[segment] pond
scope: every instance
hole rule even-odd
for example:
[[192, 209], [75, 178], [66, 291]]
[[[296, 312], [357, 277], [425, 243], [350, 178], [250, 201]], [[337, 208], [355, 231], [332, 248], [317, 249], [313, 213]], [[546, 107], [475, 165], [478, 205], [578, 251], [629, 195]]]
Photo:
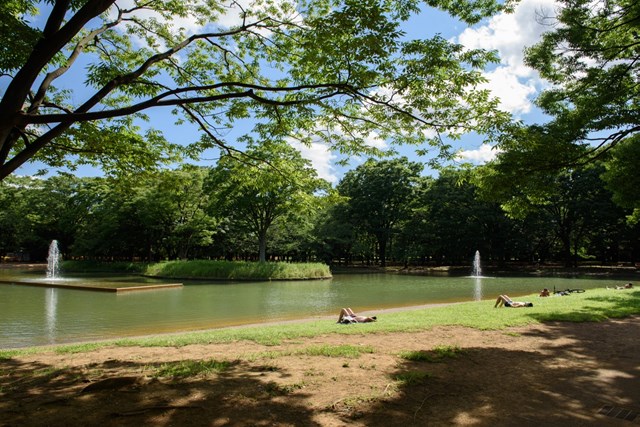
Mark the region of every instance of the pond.
[[[359, 274], [337, 275], [331, 280], [310, 281], [254, 282], [233, 283], [185, 282], [182, 288], [133, 292], [121, 294], [19, 285], [10, 283], [34, 278], [33, 272], [0, 269], [0, 280], [9, 281], [0, 285], [0, 348], [12, 348], [206, 329], [238, 325], [337, 315], [341, 307], [351, 307], [357, 312], [419, 305], [491, 299], [502, 293], [515, 297], [537, 292], [544, 287], [551, 289], [582, 288], [586, 289], [619, 284], [621, 279], [585, 277], [489, 277], [415, 276], [388, 274]], [[115, 277], [77, 276], [68, 279], [83, 282], [101, 280], [127, 282], [145, 280], [137, 277], [119, 276]]]

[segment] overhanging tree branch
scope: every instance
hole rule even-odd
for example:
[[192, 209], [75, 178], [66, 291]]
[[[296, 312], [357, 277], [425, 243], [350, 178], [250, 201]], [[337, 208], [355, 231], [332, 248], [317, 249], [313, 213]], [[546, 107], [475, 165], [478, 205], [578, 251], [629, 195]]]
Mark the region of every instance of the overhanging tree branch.
[[[394, 12], [394, 0], [372, 0], [361, 4], [357, 2], [321, 0], [299, 5], [295, 11], [286, 4], [266, 2], [244, 6], [236, 1], [211, 3], [208, 10], [197, 0], [185, 0], [179, 4], [165, 1], [136, 1], [129, 10], [111, 0], [54, 0], [41, 38], [12, 70], [17, 70], [0, 101], [0, 180], [34, 158], [58, 165], [63, 161], [71, 165], [75, 160], [65, 158], [64, 152], [90, 152], [97, 147], [113, 147], [113, 157], [165, 159], [175, 154], [176, 144], [170, 144], [156, 131], [144, 144], [139, 135], [139, 118], [147, 118], [146, 111], [160, 107], [181, 107], [184, 114], [207, 134], [210, 142], [223, 148], [232, 146], [222, 137], [216, 137], [214, 125], [230, 127], [238, 120], [255, 120], [256, 124], [243, 138], [303, 133], [332, 120], [339, 127], [336, 146], [352, 152], [367, 150], [358, 133], [381, 129], [386, 136], [399, 131], [401, 140], [419, 143], [425, 127], [451, 128], [476, 117], [487, 122], [497, 112], [491, 103], [472, 102], [472, 108], [481, 107], [475, 114], [464, 111], [468, 108], [442, 96], [425, 93], [425, 100], [420, 101], [419, 91], [448, 90], [460, 97], [474, 79], [473, 72], [490, 56], [480, 56], [475, 62], [440, 38], [433, 42], [405, 41], [399, 26], [408, 16]], [[84, 86], [58, 78], [79, 64], [88, 64]], [[393, 91], [411, 91], [406, 100], [389, 99], [372, 91], [385, 85]], [[429, 71], [449, 66], [451, 73], [416, 73], [418, 62]], [[183, 154], [208, 144], [185, 146]], [[184, 19], [184, 27], [179, 27], [172, 18]], [[107, 141], [107, 135], [120, 135], [124, 138]], [[348, 132], [353, 132], [353, 145], [349, 147]], [[20, 0], [33, 3], [33, 9], [39, 8], [37, 0]], [[205, 118], [207, 114], [218, 115], [210, 122]], [[416, 83], [410, 87], [401, 85], [409, 80]], [[492, 9], [471, 4], [483, 11]], [[230, 25], [227, 18], [237, 19]]]

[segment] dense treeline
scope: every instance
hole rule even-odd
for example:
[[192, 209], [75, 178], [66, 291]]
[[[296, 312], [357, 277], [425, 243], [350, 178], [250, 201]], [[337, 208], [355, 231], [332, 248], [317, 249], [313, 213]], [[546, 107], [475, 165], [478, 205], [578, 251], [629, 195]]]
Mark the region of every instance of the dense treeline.
[[[634, 210], [616, 205], [604, 179], [606, 163], [596, 163], [559, 174], [542, 174], [544, 181], [532, 185], [540, 191], [526, 195], [509, 193], [510, 187], [498, 179], [495, 165], [473, 169], [443, 170], [437, 178], [422, 176], [422, 166], [405, 158], [379, 161], [370, 160], [352, 170], [333, 188], [315, 176], [315, 172], [293, 149], [283, 156], [254, 151], [255, 162], [228, 158], [213, 169], [190, 166], [122, 181], [111, 178], [81, 178], [67, 174], [45, 179], [12, 176], [0, 183], [0, 256], [43, 261], [50, 241], [56, 238], [66, 259], [129, 260], [151, 261], [181, 259], [319, 261], [331, 264], [406, 265], [467, 265], [477, 249], [485, 260], [498, 264], [509, 262], [562, 262], [569, 266], [586, 259], [606, 263], [638, 261], [640, 253], [640, 226], [628, 218]], [[263, 163], [267, 158], [280, 160], [267, 166]]]
[[[550, 83], [535, 101], [549, 121], [530, 125], [512, 120], [480, 85], [484, 68], [497, 59], [494, 53], [447, 42], [439, 35], [426, 39], [407, 39], [402, 25], [422, 12], [418, 1], [312, 2], [292, 14], [288, 3], [239, 7], [233, 2], [203, 9], [198, 2], [148, 2], [129, 9], [114, 7], [114, 1], [55, 2], [56, 8], [42, 9], [36, 1], [6, 0], [0, 4], [7, 25], [0, 25], [0, 71], [7, 83], [0, 102], [0, 257], [43, 260], [50, 241], [57, 238], [66, 258], [153, 261], [169, 259], [318, 260], [329, 263], [401, 264], [468, 264], [476, 249], [493, 263], [558, 261], [570, 266], [587, 259], [605, 263], [639, 261], [640, 177], [636, 170], [640, 160], [638, 31], [639, 3], [627, 0], [584, 2], [560, 0], [540, 41], [524, 50], [526, 63]], [[452, 155], [447, 141], [475, 131], [498, 149], [497, 159], [484, 167], [442, 171], [437, 178], [422, 177], [422, 165], [403, 159], [367, 162], [347, 173], [334, 189], [318, 178], [308, 162], [287, 144], [292, 138], [307, 144], [317, 140], [345, 156], [390, 154], [365, 143], [372, 133], [393, 145], [416, 145], [419, 154], [441, 153], [429, 161], [440, 165]], [[156, 129], [140, 130], [139, 120], [149, 121], [148, 110], [176, 105], [177, 123], [197, 124], [202, 136], [197, 140], [172, 144]], [[503, 10], [500, 1], [442, 1], [428, 3], [470, 25]], [[17, 168], [33, 160], [48, 167], [73, 169], [81, 165], [100, 166], [109, 178], [79, 178], [68, 174], [41, 180], [11, 176]], [[216, 146], [225, 154], [214, 169], [184, 166], [177, 170], [141, 173], [198, 156]], [[169, 22], [176, 17], [193, 17], [202, 27], [189, 37]], [[59, 79], [77, 66], [85, 68], [83, 95], [75, 79]], [[246, 119], [253, 124], [234, 141], [227, 131]], [[226, 13], [239, 19], [228, 25]], [[40, 12], [45, 21], [31, 20]]]

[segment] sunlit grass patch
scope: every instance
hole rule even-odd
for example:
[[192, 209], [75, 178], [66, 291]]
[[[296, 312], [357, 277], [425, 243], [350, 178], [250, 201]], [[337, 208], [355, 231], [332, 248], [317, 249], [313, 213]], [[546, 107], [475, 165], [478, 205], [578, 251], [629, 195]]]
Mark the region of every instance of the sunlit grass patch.
[[81, 343], [83, 344], [69, 345], [61, 346], [54, 349], [55, 353], [60, 354], [70, 354], [87, 352], [99, 349], [107, 346], [107, 343]]
[[355, 358], [359, 357], [362, 354], [369, 354], [374, 353], [373, 347], [369, 346], [340, 345], [336, 346], [330, 345], [320, 345], [318, 346], [311, 346], [301, 350], [298, 354], [302, 354], [312, 356], [340, 357]]
[[455, 358], [462, 354], [466, 352], [458, 346], [454, 345], [441, 345], [433, 348], [432, 352], [440, 359], [447, 358]]
[[339, 345], [318, 345], [301, 348], [277, 351], [269, 351], [257, 353], [245, 356], [245, 360], [270, 359], [274, 359], [280, 357], [298, 355], [332, 357], [337, 357], [356, 358], [363, 354], [375, 353], [373, 347], [369, 346]]
[[150, 369], [155, 370], [153, 377], [162, 377], [181, 378], [197, 376], [202, 374], [206, 374], [225, 371], [234, 363], [226, 361], [206, 360], [184, 360], [186, 361], [170, 362], [161, 364], [159, 367]]
[[428, 373], [420, 371], [408, 371], [410, 372], [405, 372], [392, 375], [392, 379], [401, 385], [408, 386], [415, 385], [423, 383], [425, 379], [429, 378], [432, 375]]
[[399, 357], [405, 360], [417, 362], [424, 362], [422, 361], [431, 362], [435, 361], [433, 355], [426, 351], [420, 350], [416, 351], [404, 351], [399, 353]]
[[443, 345], [434, 347], [431, 351], [408, 351], [402, 352], [398, 355], [403, 359], [411, 361], [422, 361], [434, 363], [439, 362], [447, 358], [455, 358], [466, 351], [457, 346], [449, 346]]

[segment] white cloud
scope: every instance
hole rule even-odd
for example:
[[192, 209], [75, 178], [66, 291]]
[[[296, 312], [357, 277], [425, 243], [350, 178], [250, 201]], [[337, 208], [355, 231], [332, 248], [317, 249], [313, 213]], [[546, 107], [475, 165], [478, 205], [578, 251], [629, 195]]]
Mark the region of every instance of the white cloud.
[[[296, 140], [290, 139], [289, 144], [300, 152], [302, 157], [310, 161], [313, 167], [317, 172], [319, 177], [328, 181], [335, 185], [341, 178], [342, 172], [337, 169], [336, 164], [339, 157], [334, 150], [330, 149], [327, 143], [321, 142], [319, 138], [313, 138], [316, 140], [307, 145]], [[364, 145], [382, 150], [388, 149], [388, 144], [376, 132], [371, 132], [363, 138]], [[358, 164], [363, 162], [366, 158], [358, 156], [351, 156], [349, 159], [350, 163], [354, 163]], [[343, 133], [338, 129], [333, 127], [332, 132], [337, 135]]]
[[[499, 51], [503, 63], [518, 68], [523, 64], [523, 47], [531, 45], [538, 41], [543, 32], [553, 29], [546, 25], [542, 25], [539, 18], [543, 15], [552, 15], [556, 8], [554, 0], [523, 0], [518, 4], [513, 13], [502, 13], [491, 18], [487, 24], [478, 28], [468, 28], [458, 38], [459, 42], [470, 48], [478, 48], [495, 49]], [[527, 72], [520, 68], [519, 72]]]
[[366, 146], [372, 147], [377, 149], [384, 150], [388, 148], [388, 144], [385, 140], [381, 138], [379, 134], [375, 132], [371, 132], [366, 136], [364, 138], [364, 142]]
[[494, 96], [500, 98], [500, 108], [505, 111], [511, 112], [516, 115], [530, 113], [532, 106], [531, 99], [537, 92], [535, 79], [528, 79], [523, 82], [513, 70], [512, 67], [502, 66], [484, 75], [489, 80], [482, 87], [491, 90]]
[[533, 45], [539, 40], [542, 33], [553, 29], [541, 23], [541, 17], [553, 15], [556, 8], [554, 0], [522, 0], [517, 6], [514, 13], [508, 14], [502, 13], [491, 18], [486, 25], [474, 28], [468, 28], [459, 35], [456, 41], [470, 49], [481, 48], [499, 51], [502, 64], [485, 75], [489, 81], [484, 87], [491, 89], [495, 96], [499, 96], [501, 100], [501, 108], [517, 115], [530, 112], [532, 106], [531, 99], [545, 84], [534, 70], [524, 65], [524, 48]]
[[479, 149], [473, 150], [468, 150], [462, 151], [458, 153], [457, 158], [464, 161], [469, 161], [476, 164], [481, 163], [485, 163], [491, 160], [493, 160], [500, 151], [500, 150], [493, 147], [487, 144], [482, 144]]
[[296, 141], [291, 141], [290, 145], [297, 149], [301, 153], [302, 157], [312, 162], [312, 166], [317, 172], [319, 177], [328, 181], [334, 184], [338, 182], [339, 178], [336, 174], [334, 163], [336, 157], [334, 153], [330, 151], [326, 145], [321, 143], [315, 142], [308, 146]]

